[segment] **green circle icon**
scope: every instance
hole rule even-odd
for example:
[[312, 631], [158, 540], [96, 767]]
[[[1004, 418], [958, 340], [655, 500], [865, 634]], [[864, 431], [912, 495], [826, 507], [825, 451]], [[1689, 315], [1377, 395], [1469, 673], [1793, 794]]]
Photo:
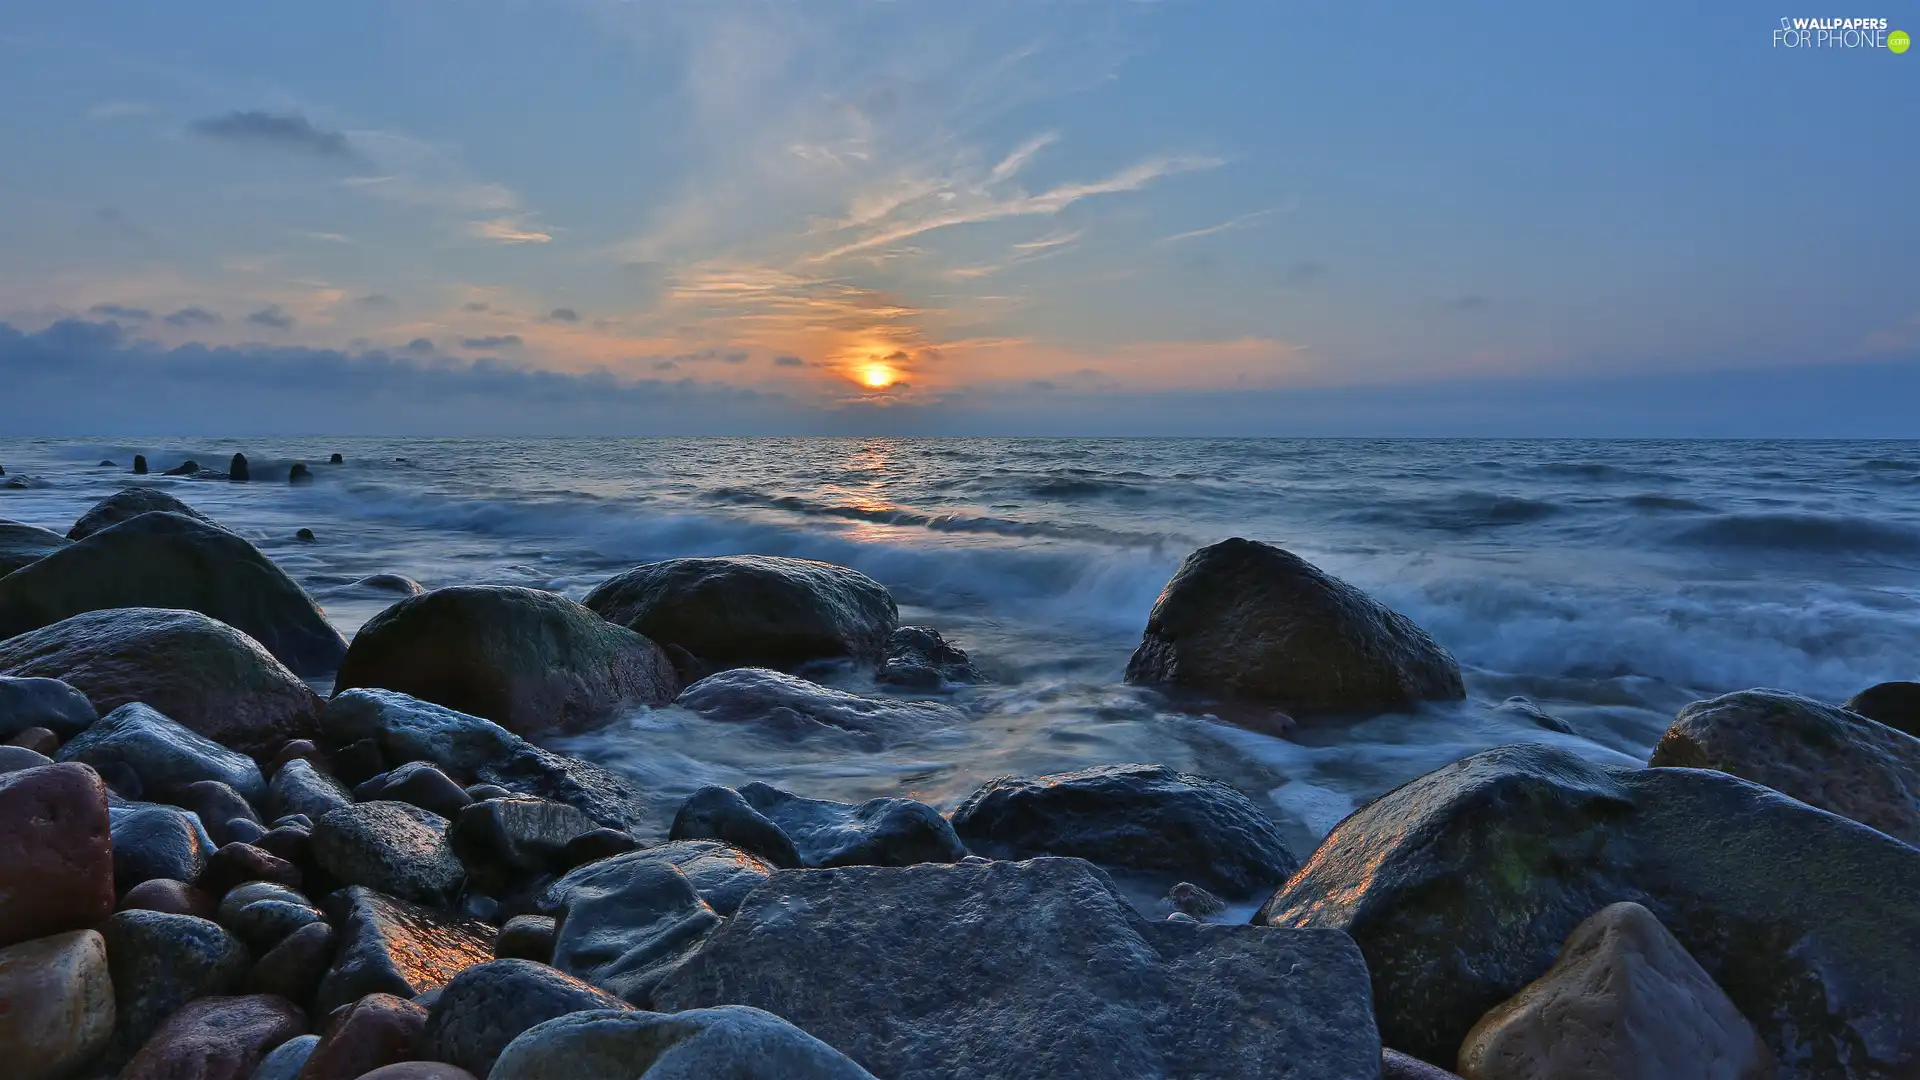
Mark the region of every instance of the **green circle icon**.
[[1909, 34], [1904, 31], [1894, 31], [1889, 34], [1886, 45], [1893, 54], [1902, 54], [1908, 51], [1911, 42]]

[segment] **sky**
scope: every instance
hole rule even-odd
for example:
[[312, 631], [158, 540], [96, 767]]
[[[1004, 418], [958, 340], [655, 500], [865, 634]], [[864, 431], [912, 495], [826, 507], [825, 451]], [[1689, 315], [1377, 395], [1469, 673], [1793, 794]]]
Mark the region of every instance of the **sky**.
[[1843, 12], [1730, 3], [1570, 5], [995, 0], [336, 0], [314, 3], [7, 1], [0, 29], [0, 426], [8, 434], [883, 434], [1920, 436], [1919, 51], [1777, 46], [1782, 16], [1865, 16], [1920, 33], [1920, 0]]

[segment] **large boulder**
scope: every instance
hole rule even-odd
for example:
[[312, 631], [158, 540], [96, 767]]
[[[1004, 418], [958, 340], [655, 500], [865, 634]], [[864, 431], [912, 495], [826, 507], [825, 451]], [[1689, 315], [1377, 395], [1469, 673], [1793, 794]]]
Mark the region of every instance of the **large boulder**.
[[1277, 1076], [1376, 1080], [1381, 1060], [1363, 960], [1351, 939], [1338, 933], [1148, 921], [1135, 914], [1104, 873], [1077, 859], [780, 871], [748, 896], [737, 914], [654, 992], [654, 1007], [669, 1011], [742, 1003], [782, 1016], [845, 1053], [877, 1076], [990, 1076], [1116, 1078]]
[[678, 686], [670, 661], [658, 645], [631, 630], [606, 622], [584, 607], [554, 593], [506, 586], [459, 586], [402, 599], [367, 622], [357, 634], [336, 678], [336, 692], [369, 686], [395, 690], [492, 721], [518, 734], [580, 730], [604, 721], [625, 706], [669, 702]]
[[910, 701], [865, 697], [766, 668], [740, 666], [705, 677], [682, 691], [674, 703], [714, 720], [750, 724], [772, 733], [797, 739], [827, 731], [853, 732], [859, 742], [887, 743], [966, 722], [967, 714], [952, 706], [932, 701]]
[[28, 678], [0, 676], [0, 738], [9, 740], [32, 728], [48, 729], [63, 740], [78, 734], [98, 719], [98, 712], [84, 693], [58, 679], [40, 677]]
[[1176, 773], [1162, 765], [1130, 763], [1034, 777], [999, 776], [968, 797], [952, 816], [954, 831], [976, 852], [1006, 859], [1048, 855], [1079, 857], [1107, 867], [1192, 881], [1222, 894], [1239, 897], [1279, 886], [1299, 867], [1275, 824], [1244, 794], [1212, 779]]
[[312, 735], [321, 703], [318, 695], [248, 635], [197, 612], [144, 608], [88, 612], [0, 642], [0, 675], [57, 677], [81, 691], [99, 710], [113, 710], [132, 702], [143, 702], [202, 735], [243, 751], [267, 750], [288, 739]]
[[560, 1016], [590, 1010], [625, 1010], [631, 1007], [622, 1000], [544, 964], [518, 959], [501, 959], [467, 968], [445, 986], [433, 1003], [425, 1026], [422, 1055], [457, 1065], [478, 1076], [488, 1076], [502, 1050], [525, 1030]]
[[365, 739], [374, 739], [386, 759], [394, 762], [429, 761], [458, 778], [470, 780], [483, 765], [506, 757], [526, 744], [519, 737], [488, 720], [390, 690], [369, 688], [338, 691], [327, 703], [320, 727], [326, 738], [341, 745]]
[[630, 1002], [646, 1004], [658, 983], [694, 955], [723, 921], [679, 868], [666, 860], [610, 860], [594, 865], [605, 869], [570, 886], [559, 909], [552, 953], [552, 966]]
[[193, 999], [235, 992], [248, 973], [249, 955], [243, 943], [212, 921], [196, 917], [145, 910], [119, 911], [99, 926], [107, 953], [117, 1017], [115, 1033], [107, 1053], [107, 1061], [117, 1064], [132, 1056], [170, 1016]]
[[891, 633], [884, 644], [882, 659], [875, 669], [874, 678], [877, 683], [921, 690], [938, 690], [954, 685], [976, 684], [986, 680], [966, 652], [947, 642], [937, 630], [922, 626], [900, 626]]
[[70, 541], [52, 531], [23, 523], [0, 519], [0, 579], [11, 573], [69, 545]]
[[1772, 1080], [1774, 1062], [1746, 1019], [1655, 917], [1641, 905], [1625, 902], [1605, 907], [1576, 927], [1550, 971], [1481, 1019], [1460, 1047], [1460, 1072], [1468, 1080], [1660, 1080], [1682, 1076], [1702, 1080]]
[[0, 639], [37, 629], [84, 612], [131, 607], [195, 610], [248, 634], [295, 673], [309, 676], [333, 673], [346, 653], [346, 643], [307, 594], [281, 569], [245, 539], [193, 516], [161, 512], [142, 515], [102, 530], [0, 579]]
[[235, 997], [208, 997], [188, 1003], [162, 1025], [120, 1073], [120, 1080], [248, 1080], [267, 1053], [306, 1030], [305, 1014], [290, 1001], [267, 994]]
[[1193, 552], [1183, 562], [1152, 607], [1142, 642], [1129, 661], [1125, 680], [1269, 706], [1297, 714], [1374, 712], [1408, 707], [1422, 701], [1459, 699], [1465, 696], [1460, 671], [1452, 656], [1410, 620], [1284, 549], [1236, 537]]
[[814, 1080], [873, 1080], [873, 1076], [838, 1051], [781, 1019], [761, 1010], [735, 1005], [670, 1014], [628, 1011], [584, 1011], [562, 1016], [529, 1029], [507, 1046], [487, 1080]]
[[328, 901], [332, 924], [338, 928], [339, 948], [317, 991], [314, 1010], [319, 1015], [371, 993], [386, 993], [408, 998], [442, 987], [464, 968], [491, 960], [491, 944], [497, 932], [493, 926], [418, 906], [356, 885], [334, 894]]
[[114, 1029], [115, 1005], [103, 938], [94, 930], [75, 930], [0, 948], [0, 1056], [13, 1080], [59, 1080], [103, 1051]]
[[1858, 693], [1842, 704], [1843, 709], [1869, 718], [1910, 735], [1920, 737], [1920, 683], [1895, 681], [1877, 684]]
[[312, 855], [319, 866], [345, 885], [362, 885], [384, 894], [429, 905], [449, 906], [458, 893], [466, 872], [447, 840], [448, 822], [437, 815], [399, 801], [374, 801], [350, 805], [331, 811], [314, 823], [311, 842]]
[[107, 789], [91, 768], [72, 764], [53, 764], [0, 775], [0, 946], [95, 925], [113, 912], [115, 897]]
[[884, 586], [856, 571], [829, 563], [765, 556], [674, 559], [638, 566], [602, 583], [589, 594], [584, 603], [608, 620], [633, 629], [661, 643], [681, 646], [705, 663], [720, 667], [753, 666], [789, 668], [813, 659], [845, 657], [874, 661], [899, 620], [896, 604]]
[[71, 541], [80, 541], [102, 530], [147, 513], [160, 512], [174, 513], [197, 519], [209, 525], [217, 525], [214, 521], [159, 487], [128, 487], [96, 503], [71, 528], [66, 537]]
[[807, 799], [756, 781], [737, 789], [741, 797], [758, 814], [775, 825], [790, 839], [800, 865], [811, 867], [868, 865], [902, 866], [925, 862], [954, 862], [968, 854], [951, 824], [929, 805], [901, 798], [878, 798], [859, 804]]
[[163, 797], [194, 782], [208, 780], [223, 782], [250, 801], [262, 798], [267, 788], [257, 765], [249, 758], [195, 732], [143, 703], [122, 705], [59, 749], [58, 760], [83, 762], [111, 776], [132, 776], [138, 782], [139, 791], [121, 792], [131, 797]]
[[1920, 739], [1855, 713], [1783, 691], [1758, 689], [1691, 703], [1681, 710], [1652, 753], [1649, 766], [1714, 769], [1746, 779], [1878, 829], [1911, 844], [1920, 844]]
[[1338, 929], [1350, 933], [1368, 958], [1381, 1033], [1387, 1044], [1428, 1061], [1449, 1061], [1479, 1017], [1545, 973], [1577, 924], [1606, 905], [1631, 900], [1649, 909], [1754, 1024], [1790, 1079], [1896, 1075], [1920, 1058], [1920, 940], [1920, 849], [1738, 778], [1707, 770], [1602, 768], [1559, 748], [1529, 745], [1494, 748], [1450, 764], [1385, 794], [1338, 824], [1304, 866], [1255, 916], [1268, 925]]

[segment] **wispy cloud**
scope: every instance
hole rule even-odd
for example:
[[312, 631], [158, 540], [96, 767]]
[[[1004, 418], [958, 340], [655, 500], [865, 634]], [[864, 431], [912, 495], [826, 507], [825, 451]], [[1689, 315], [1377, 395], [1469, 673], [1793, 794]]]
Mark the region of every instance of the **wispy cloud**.
[[225, 114], [196, 120], [189, 125], [189, 132], [214, 140], [282, 149], [321, 158], [348, 159], [355, 156], [345, 133], [317, 128], [305, 116], [295, 113], [277, 114], [256, 110], [236, 110]]
[[475, 350], [491, 350], [506, 347], [518, 347], [524, 344], [522, 337], [516, 334], [506, 334], [464, 338], [460, 340], [463, 347]]
[[247, 315], [245, 321], [249, 324], [280, 331], [290, 330], [296, 323], [295, 317], [287, 313], [278, 305], [269, 305]]
[[165, 317], [164, 321], [173, 326], [183, 328], [201, 327], [216, 325], [223, 321], [220, 315], [202, 307], [192, 306], [177, 310]]
[[468, 222], [465, 228], [469, 235], [479, 238], [508, 244], [542, 244], [550, 242], [553, 238], [550, 233], [526, 226], [511, 217]]
[[1166, 236], [1155, 242], [1163, 245], [1240, 230], [1260, 224], [1278, 214], [1289, 213], [1298, 209], [1300, 200], [1296, 197], [1286, 204], [1238, 216], [1214, 225]]
[[112, 303], [93, 304], [88, 310], [90, 314], [133, 321], [146, 321], [152, 319], [153, 313], [148, 309]]

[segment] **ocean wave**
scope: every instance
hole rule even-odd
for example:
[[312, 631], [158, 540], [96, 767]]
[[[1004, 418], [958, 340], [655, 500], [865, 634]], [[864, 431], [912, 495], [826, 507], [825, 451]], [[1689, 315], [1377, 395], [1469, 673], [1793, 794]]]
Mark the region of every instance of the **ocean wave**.
[[1871, 458], [1861, 463], [1861, 468], [1870, 471], [1895, 471], [1920, 472], [1920, 461], [1890, 458]]
[[1689, 527], [1676, 535], [1681, 543], [1705, 547], [1803, 553], [1896, 555], [1920, 554], [1920, 530], [1891, 522], [1862, 517], [1785, 513], [1730, 515]]
[[1038, 538], [1077, 541], [1116, 547], [1159, 549], [1171, 543], [1192, 546], [1192, 540], [1170, 532], [1134, 532], [1087, 524], [1023, 521], [995, 517], [955, 514], [934, 514], [892, 505], [865, 505], [826, 502], [788, 495], [775, 495], [748, 488], [720, 487], [707, 493], [714, 502], [779, 510], [806, 516], [921, 528], [935, 532], [988, 534], [1016, 538]]
[[1348, 511], [1344, 517], [1358, 523], [1448, 532], [1464, 532], [1529, 524], [1561, 514], [1566, 509], [1556, 502], [1514, 495], [1484, 492], [1465, 492], [1439, 498], [1416, 498], [1378, 504]]
[[1686, 498], [1655, 493], [1646, 493], [1623, 498], [1622, 503], [1637, 510], [1660, 511], [1711, 511], [1711, 507]]

